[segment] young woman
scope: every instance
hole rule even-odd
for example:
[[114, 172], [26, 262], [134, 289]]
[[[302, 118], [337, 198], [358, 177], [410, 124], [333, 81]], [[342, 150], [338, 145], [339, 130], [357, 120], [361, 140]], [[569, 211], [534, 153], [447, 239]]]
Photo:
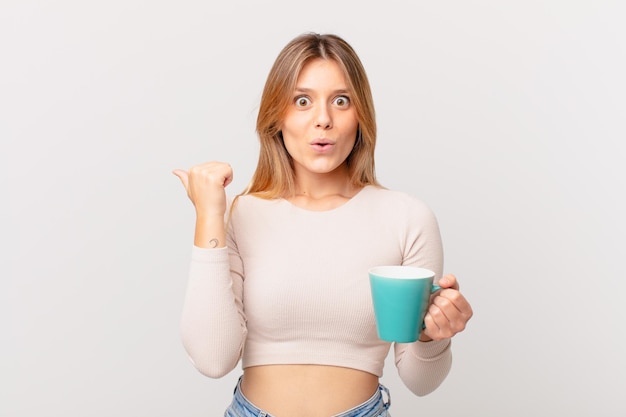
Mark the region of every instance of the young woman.
[[[440, 279], [443, 266], [442, 245], [436, 218], [426, 204], [404, 193], [388, 190], [378, 185], [374, 170], [376, 127], [372, 97], [365, 71], [353, 48], [337, 35], [303, 34], [290, 42], [279, 54], [268, 76], [256, 124], [261, 146], [257, 169], [247, 189], [229, 205], [225, 190], [232, 178], [231, 166], [222, 162], [207, 162], [185, 171], [175, 169], [196, 209], [196, 224], [188, 288], [182, 316], [182, 337], [185, 348], [197, 370], [214, 379], [231, 372], [242, 359], [243, 374], [225, 416], [325, 417], [337, 415], [367, 417], [388, 416], [388, 391], [378, 382], [391, 344], [377, 338], [367, 270], [375, 265], [411, 265], [434, 270]], [[415, 395], [425, 395], [440, 386], [451, 366], [450, 338], [464, 329], [473, 312], [453, 275], [446, 275], [437, 282], [443, 289], [432, 298], [420, 341], [394, 345], [395, 362], [401, 379]]]

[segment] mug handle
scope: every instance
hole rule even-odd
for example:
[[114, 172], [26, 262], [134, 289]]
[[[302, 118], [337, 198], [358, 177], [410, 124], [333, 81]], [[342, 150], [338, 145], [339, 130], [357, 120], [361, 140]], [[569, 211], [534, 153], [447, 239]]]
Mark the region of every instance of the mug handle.
[[[440, 290], [443, 288], [438, 285], [434, 284], [433, 284], [431, 288], [431, 294], [435, 293], [435, 292]], [[425, 330], [426, 328], [424, 321], [422, 324], [422, 330]]]

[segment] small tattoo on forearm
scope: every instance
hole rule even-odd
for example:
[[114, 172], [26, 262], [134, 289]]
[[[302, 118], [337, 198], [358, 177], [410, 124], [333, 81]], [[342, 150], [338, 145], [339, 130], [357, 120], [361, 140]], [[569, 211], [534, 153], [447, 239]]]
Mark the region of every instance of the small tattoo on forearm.
[[214, 238], [209, 241], [210, 248], [216, 248], [219, 244], [219, 240], [215, 238]]

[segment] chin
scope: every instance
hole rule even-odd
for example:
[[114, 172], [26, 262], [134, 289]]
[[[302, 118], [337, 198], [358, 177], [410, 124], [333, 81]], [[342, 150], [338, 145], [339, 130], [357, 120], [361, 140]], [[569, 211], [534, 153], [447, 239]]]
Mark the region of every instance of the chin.
[[347, 173], [347, 168], [344, 162], [336, 161], [322, 160], [318, 159], [307, 164], [300, 164], [301, 171], [304, 173], [310, 173], [319, 175], [330, 174], [340, 169], [345, 168]]
[[341, 166], [340, 164], [339, 166], [335, 166], [329, 167], [310, 169], [309, 171], [313, 173], [322, 175], [325, 174], [329, 174], [333, 173], [338, 170]]

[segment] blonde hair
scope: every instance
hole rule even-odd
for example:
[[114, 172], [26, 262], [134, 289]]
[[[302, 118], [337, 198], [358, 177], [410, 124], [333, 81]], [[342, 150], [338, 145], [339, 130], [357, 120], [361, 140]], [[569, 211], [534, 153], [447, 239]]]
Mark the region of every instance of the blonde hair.
[[321, 58], [335, 61], [343, 71], [351, 94], [351, 101], [354, 105], [359, 126], [355, 145], [347, 159], [350, 180], [353, 185], [360, 187], [371, 184], [378, 185], [375, 174], [374, 152], [376, 139], [376, 126], [374, 106], [369, 82], [361, 61], [351, 46], [338, 35], [307, 33], [294, 38], [282, 49], [269, 72], [262, 96], [256, 125], [256, 129], [260, 142], [260, 150], [257, 168], [248, 186], [242, 194], [252, 194], [268, 199], [292, 196], [295, 191], [295, 176], [291, 157], [284, 145], [280, 129], [284, 115], [291, 102], [297, 79], [304, 65], [314, 59]]

